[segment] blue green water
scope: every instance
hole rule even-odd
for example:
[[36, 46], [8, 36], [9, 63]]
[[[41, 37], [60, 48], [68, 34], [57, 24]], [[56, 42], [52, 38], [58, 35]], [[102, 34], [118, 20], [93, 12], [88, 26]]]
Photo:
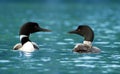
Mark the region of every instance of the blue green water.
[[[119, 74], [120, 72], [120, 19], [120, 9], [119, 4], [79, 4], [81, 3], [75, 4], [47, 4], [17, 3], [9, 3], [7, 4], [0, 4], [0, 74]], [[33, 21], [39, 23], [40, 26], [52, 30], [52, 32], [50, 33], [42, 33], [44, 32], [32, 34], [30, 37], [30, 39], [38, 44], [40, 48], [40, 50], [33, 53], [29, 56], [21, 55], [21, 53], [17, 51], [13, 51], [12, 49], [15, 44], [19, 42], [19, 34], [18, 36], [19, 29], [21, 25], [29, 21]], [[95, 38], [93, 44], [93, 45], [98, 47], [101, 49], [101, 53], [95, 54], [83, 54], [73, 53], [72, 50], [76, 43], [80, 43], [84, 40], [81, 36], [75, 35], [71, 35], [67, 33], [69, 31], [78, 28], [76, 27], [81, 24], [86, 24], [88, 25], [94, 30], [95, 34]]]

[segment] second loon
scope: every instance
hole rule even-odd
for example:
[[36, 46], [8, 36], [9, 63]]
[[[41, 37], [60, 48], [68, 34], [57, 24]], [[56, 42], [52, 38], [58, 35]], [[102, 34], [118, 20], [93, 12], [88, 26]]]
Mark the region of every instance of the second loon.
[[79, 25], [81, 26], [77, 26], [79, 27], [75, 30], [68, 32], [71, 34], [76, 34], [80, 35], [84, 37], [84, 39], [83, 43], [79, 43], [75, 46], [73, 50], [74, 52], [83, 53], [99, 53], [101, 50], [98, 48], [94, 46], [92, 46], [92, 44], [94, 37], [94, 33], [92, 29], [87, 25]]

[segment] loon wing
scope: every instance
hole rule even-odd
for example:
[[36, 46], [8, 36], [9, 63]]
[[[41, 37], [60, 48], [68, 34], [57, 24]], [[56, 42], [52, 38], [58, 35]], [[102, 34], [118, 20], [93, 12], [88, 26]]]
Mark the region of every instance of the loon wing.
[[90, 46], [79, 43], [80, 44], [76, 44], [76, 45], [73, 50], [73, 51], [81, 53], [88, 53], [90, 51], [91, 47]]
[[22, 44], [21, 43], [17, 43], [13, 48], [13, 50], [17, 50], [21, 48], [22, 46]]
[[93, 46], [91, 50], [91, 52], [96, 53], [98, 53], [102, 51], [97, 47]]
[[32, 42], [33, 45], [35, 49], [39, 49], [39, 46], [34, 42]]

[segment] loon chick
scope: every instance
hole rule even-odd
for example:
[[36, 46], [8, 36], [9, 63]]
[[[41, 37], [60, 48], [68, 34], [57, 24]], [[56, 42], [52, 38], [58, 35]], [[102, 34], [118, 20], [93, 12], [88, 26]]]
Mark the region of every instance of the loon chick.
[[94, 37], [94, 33], [92, 29], [87, 25], [79, 25], [81, 26], [77, 26], [79, 27], [75, 30], [68, 32], [71, 34], [76, 34], [80, 35], [84, 37], [84, 39], [83, 43], [80, 43], [76, 44], [76, 45], [73, 50], [74, 52], [83, 53], [96, 53], [100, 52], [100, 49], [94, 46], [92, 46], [92, 44]]
[[39, 49], [37, 44], [33, 42], [31, 42], [31, 40], [29, 38], [30, 34], [41, 31], [45, 32], [49, 32], [50, 30], [42, 28], [36, 23], [34, 22], [28, 22], [24, 24], [21, 28], [19, 34], [20, 35], [20, 39], [21, 43], [17, 43], [13, 48], [15, 50], [19, 50], [25, 52], [32, 52], [36, 50], [37, 49]]

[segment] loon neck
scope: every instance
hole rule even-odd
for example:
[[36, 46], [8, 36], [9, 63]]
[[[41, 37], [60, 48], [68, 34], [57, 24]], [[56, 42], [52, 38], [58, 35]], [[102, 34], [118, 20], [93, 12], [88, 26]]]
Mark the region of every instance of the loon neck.
[[92, 42], [90, 41], [83, 41], [83, 44], [90, 46], [92, 46]]
[[29, 36], [26, 35], [20, 35], [20, 40], [21, 42], [22, 38], [27, 37]]
[[22, 45], [28, 41], [30, 41], [29, 38], [29, 36], [25, 35], [20, 35], [20, 40], [22, 44]]
[[89, 33], [89, 32], [82, 37], [84, 37], [84, 41], [92, 42], [94, 39], [94, 33]]

